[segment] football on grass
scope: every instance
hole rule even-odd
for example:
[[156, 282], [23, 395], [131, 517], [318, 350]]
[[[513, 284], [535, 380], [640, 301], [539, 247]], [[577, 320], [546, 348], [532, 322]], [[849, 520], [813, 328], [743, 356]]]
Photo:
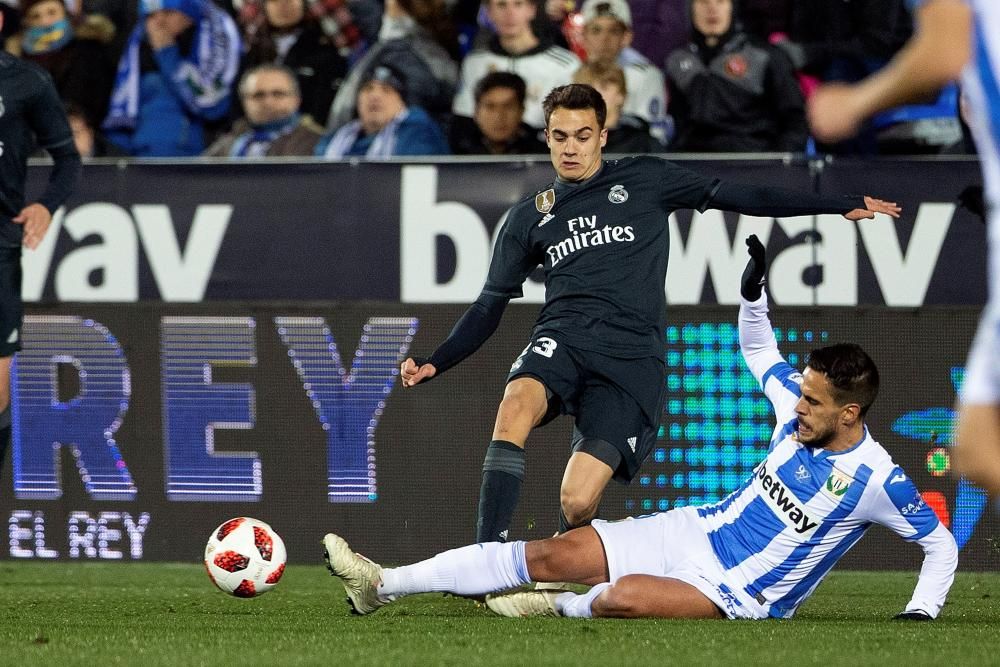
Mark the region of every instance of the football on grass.
[[267, 523], [248, 517], [238, 517], [226, 521], [213, 531], [206, 545], [204, 563], [209, 576], [218, 588], [237, 597], [248, 598], [263, 594], [276, 586], [284, 571], [286, 560], [286, 553], [283, 541]]

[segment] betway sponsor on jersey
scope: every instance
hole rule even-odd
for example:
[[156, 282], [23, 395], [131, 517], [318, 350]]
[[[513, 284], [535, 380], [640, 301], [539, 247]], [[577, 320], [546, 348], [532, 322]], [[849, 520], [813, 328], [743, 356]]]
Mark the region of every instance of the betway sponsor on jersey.
[[811, 537], [819, 525], [819, 520], [811, 518], [804, 509], [804, 505], [773, 471], [768, 470], [765, 459], [756, 469], [753, 483], [758, 495], [785, 525], [793, 529], [795, 533], [806, 538]]
[[632, 226], [614, 226], [606, 225], [598, 228], [597, 215], [576, 217], [566, 221], [570, 236], [561, 241], [546, 248], [546, 252], [553, 267], [566, 258], [579, 251], [607, 244], [631, 242], [635, 240], [634, 230]]

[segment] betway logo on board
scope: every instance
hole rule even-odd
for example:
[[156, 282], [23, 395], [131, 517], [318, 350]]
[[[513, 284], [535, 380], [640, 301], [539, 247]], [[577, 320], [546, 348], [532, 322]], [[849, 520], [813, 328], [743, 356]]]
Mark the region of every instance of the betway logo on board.
[[[706, 282], [710, 281], [719, 304], [738, 304], [740, 277], [747, 261], [744, 238], [755, 233], [766, 246], [775, 227], [792, 239], [808, 234], [820, 237], [815, 243], [795, 243], [769, 257], [768, 290], [774, 301], [783, 305], [858, 305], [859, 252], [866, 252], [886, 305], [901, 307], [922, 305], [956, 207], [950, 203], [921, 203], [904, 253], [894, 221], [883, 214], [855, 225], [837, 214], [773, 219], [742, 215], [731, 237], [721, 211], [711, 210], [696, 215], [685, 240], [673, 214], [669, 220], [671, 240], [665, 289], [668, 304], [699, 304]], [[496, 225], [493, 239], [476, 211], [462, 202], [437, 200], [437, 169], [432, 166], [404, 166], [402, 172], [400, 223], [401, 227], [401, 300], [410, 303], [470, 303], [476, 299], [486, 278], [491, 252], [501, 225]], [[442, 281], [437, 274], [437, 239], [445, 237], [455, 248], [456, 264], [453, 274]], [[543, 303], [544, 285], [528, 280], [524, 286], [524, 302]], [[815, 267], [823, 268], [819, 285], [807, 284], [805, 276], [816, 274]]]
[[[201, 302], [212, 274], [233, 210], [232, 205], [204, 204], [197, 207], [185, 245], [181, 246], [170, 210], [167, 205], [134, 205], [127, 209], [112, 203], [93, 202], [72, 209], [68, 214], [61, 207], [55, 214], [50, 228], [37, 249], [23, 252], [22, 298], [28, 302], [40, 300], [51, 271], [56, 298], [61, 301], [102, 302], [133, 302], [139, 299], [139, 261], [141, 247], [163, 302]], [[62, 230], [74, 241], [97, 240], [74, 248], [54, 264], [56, 242]], [[95, 274], [101, 276], [98, 282], [91, 280]]]

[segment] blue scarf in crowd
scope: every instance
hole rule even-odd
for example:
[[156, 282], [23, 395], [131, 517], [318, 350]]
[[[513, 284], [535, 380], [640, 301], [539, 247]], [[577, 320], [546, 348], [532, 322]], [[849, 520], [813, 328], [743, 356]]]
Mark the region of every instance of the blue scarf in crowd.
[[[404, 109], [391, 120], [374, 138], [365, 155], [368, 159], [385, 159], [393, 156], [395, 152], [397, 133], [399, 127], [409, 114], [409, 109]], [[325, 157], [337, 159], [344, 158], [361, 135], [361, 124], [359, 120], [355, 120], [348, 123], [335, 132], [323, 154]]]
[[243, 133], [235, 140], [230, 151], [230, 157], [260, 157], [265, 156], [272, 143], [278, 138], [292, 132], [299, 124], [302, 116], [298, 113], [294, 113], [288, 117], [267, 123], [252, 126], [251, 130]]
[[73, 30], [70, 22], [66, 17], [48, 26], [38, 26], [25, 29], [22, 39], [22, 51], [28, 55], [37, 55], [54, 52], [60, 49], [71, 41], [73, 37]]
[[145, 36], [145, 17], [150, 13], [161, 10], [177, 10], [191, 18], [195, 25], [194, 48], [176, 73], [161, 73], [173, 79], [177, 91], [182, 95], [187, 106], [194, 109], [209, 109], [228, 97], [239, 65], [240, 51], [240, 39], [236, 25], [226, 13], [212, 4], [210, 0], [141, 0], [139, 21], [131, 33], [118, 67], [108, 115], [103, 124], [104, 129], [134, 129], [138, 115], [140, 83], [140, 45]]

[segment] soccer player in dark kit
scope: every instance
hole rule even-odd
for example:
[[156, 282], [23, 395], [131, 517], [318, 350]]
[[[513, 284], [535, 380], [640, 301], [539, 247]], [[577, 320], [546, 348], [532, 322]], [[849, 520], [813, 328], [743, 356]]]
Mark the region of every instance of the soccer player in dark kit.
[[[10, 389], [10, 371], [14, 353], [21, 348], [20, 335], [23, 312], [21, 298], [21, 245], [35, 249], [47, 231], [54, 211], [68, 198], [79, 174], [81, 163], [63, 107], [50, 76], [42, 68], [0, 51], [0, 465], [2, 465], [11, 434]], [[37, 146], [46, 149], [54, 161], [47, 189], [37, 201], [25, 205], [25, 186], [28, 158]], [[4, 21], [0, 13], [0, 28]]]
[[664, 399], [666, 302], [664, 286], [668, 259], [668, 214], [679, 209], [721, 209], [750, 215], [779, 217], [838, 212], [850, 221], [873, 217], [877, 212], [899, 217], [897, 205], [869, 197], [827, 197], [791, 190], [735, 184], [697, 174], [665, 160], [647, 156], [602, 162], [607, 108], [599, 93], [588, 85], [574, 84], [553, 89], [544, 101], [545, 133], [557, 180], [512, 208], [498, 237], [484, 289], [447, 338], [427, 359], [409, 358], [401, 366], [402, 384], [409, 388], [444, 372], [477, 350], [495, 330], [510, 299], [522, 296], [522, 283], [540, 263], [545, 273], [546, 299], [528, 345], [512, 365], [483, 468], [477, 532], [477, 542], [505, 541], [524, 475], [524, 447], [530, 431], [563, 413], [575, 416], [572, 452], [561, 483], [559, 532], [587, 524], [595, 517], [604, 489], [611, 478], [628, 484], [654, 446]]

